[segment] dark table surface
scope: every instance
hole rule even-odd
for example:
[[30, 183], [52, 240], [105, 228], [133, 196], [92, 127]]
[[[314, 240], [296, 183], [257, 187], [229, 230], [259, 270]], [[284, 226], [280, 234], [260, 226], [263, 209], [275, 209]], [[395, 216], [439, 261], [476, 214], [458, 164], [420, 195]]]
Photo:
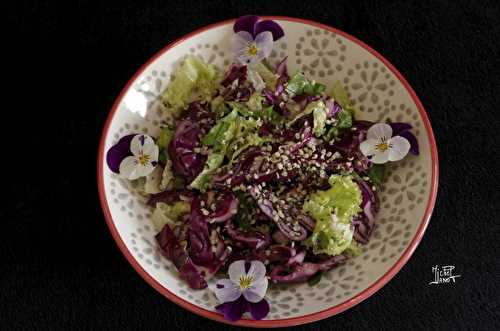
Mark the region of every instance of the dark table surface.
[[[8, 189], [1, 210], [2, 233], [0, 243], [1, 281], [0, 298], [0, 321], [2, 330], [29, 329], [172, 329], [217, 330], [221, 325], [183, 310], [163, 297], [142, 280], [128, 264], [116, 246], [106, 226], [98, 200], [95, 171], [98, 140], [106, 117], [115, 97], [141, 64], [169, 42], [203, 25], [249, 13], [284, 15], [306, 18], [334, 26], [359, 38], [381, 53], [401, 71], [418, 94], [428, 113], [437, 139], [440, 165], [439, 193], [433, 216], [424, 238], [407, 264], [387, 285], [367, 300], [337, 316], [300, 328], [304, 330], [391, 329], [500, 330], [500, 261], [498, 257], [500, 226], [499, 165], [500, 69], [500, 9], [497, 1], [410, 1], [406, 2], [294, 1], [159, 1], [148, 3], [121, 0], [92, 3], [84, 1], [62, 3], [18, 1], [1, 10], [6, 16], [4, 50], [7, 60], [2, 71], [7, 75], [3, 108], [4, 147], [8, 147], [2, 159], [2, 182]], [[461, 276], [455, 284], [429, 285], [433, 265], [454, 265]]]

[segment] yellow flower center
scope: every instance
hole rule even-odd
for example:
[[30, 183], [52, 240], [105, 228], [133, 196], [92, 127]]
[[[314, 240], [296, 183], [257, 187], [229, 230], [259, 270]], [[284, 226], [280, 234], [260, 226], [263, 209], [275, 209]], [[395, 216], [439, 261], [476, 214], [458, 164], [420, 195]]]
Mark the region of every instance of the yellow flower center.
[[378, 144], [377, 143], [376, 148], [382, 152], [385, 152], [388, 148], [389, 150], [389, 144], [385, 143], [387, 142], [383, 142]]
[[239, 285], [242, 291], [250, 287], [253, 281], [253, 277], [247, 276], [241, 276], [239, 279]]
[[150, 156], [149, 155], [141, 154], [138, 157], [138, 162], [143, 166], [144, 166], [149, 162], [150, 158]]
[[252, 57], [257, 55], [258, 51], [258, 49], [255, 43], [253, 43], [249, 45], [247, 49], [247, 54]]

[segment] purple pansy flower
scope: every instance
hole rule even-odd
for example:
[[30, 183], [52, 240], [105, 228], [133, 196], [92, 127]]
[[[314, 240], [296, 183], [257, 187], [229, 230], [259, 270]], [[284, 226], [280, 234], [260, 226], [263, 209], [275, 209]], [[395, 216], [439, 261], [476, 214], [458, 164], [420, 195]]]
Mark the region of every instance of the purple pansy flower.
[[245, 64], [249, 64], [258, 62], [270, 55], [273, 46], [273, 42], [284, 36], [284, 32], [279, 24], [271, 20], [267, 20], [259, 21], [259, 17], [254, 15], [248, 15], [238, 18], [233, 27], [235, 34], [232, 45], [233, 45], [233, 51], [240, 62]]
[[239, 320], [245, 312], [250, 312], [252, 318], [258, 320], [263, 318], [269, 313], [269, 305], [264, 297], [266, 293], [268, 285], [268, 280], [266, 276], [266, 266], [261, 262], [256, 260], [251, 262], [240, 260], [232, 263], [228, 269], [229, 279], [218, 280], [215, 285], [211, 288], [217, 298], [222, 304], [215, 307], [219, 312], [223, 313], [225, 318], [231, 321]]
[[141, 134], [139, 135], [128, 135], [121, 138], [116, 145], [112, 146], [108, 151], [106, 157], [108, 165], [111, 171], [118, 173], [125, 178], [132, 180], [142, 177], [148, 176], [155, 168], [158, 162], [159, 151], [158, 147], [150, 136]]

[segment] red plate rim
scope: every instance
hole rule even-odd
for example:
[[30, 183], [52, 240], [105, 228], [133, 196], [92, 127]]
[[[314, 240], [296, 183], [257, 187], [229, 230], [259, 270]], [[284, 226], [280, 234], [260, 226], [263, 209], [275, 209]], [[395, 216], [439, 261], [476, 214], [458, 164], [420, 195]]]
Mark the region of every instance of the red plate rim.
[[120, 236], [114, 224], [104, 190], [104, 158], [105, 154], [104, 147], [110, 124], [121, 101], [132, 84], [152, 62], [178, 44], [205, 31], [224, 25], [233, 23], [235, 19], [230, 19], [209, 25], [196, 30], [176, 40], [159, 51], [143, 65], [138, 70], [122, 90], [113, 105], [104, 126], [99, 145], [97, 163], [97, 176], [99, 197], [107, 224], [114, 239], [125, 257], [146, 282], [173, 302], [194, 313], [216, 321], [234, 325], [262, 328], [293, 326], [317, 321], [340, 313], [368, 298], [386, 284], [407, 262], [421, 240], [428, 225], [435, 204], [437, 192], [439, 167], [438, 162], [438, 153], [433, 131], [427, 115], [422, 104], [413, 89], [399, 71], [386, 59], [372, 48], [356, 38], [344, 32], [324, 24], [309, 20], [284, 16], [263, 16], [263, 18], [301, 23], [330, 31], [342, 36], [364, 48], [385, 64], [397, 77], [404, 86], [417, 106], [425, 126], [431, 148], [432, 172], [431, 190], [424, 216], [418, 229], [410, 244], [399, 259], [388, 271], [369, 287], [352, 298], [325, 310], [298, 317], [276, 320], [257, 320], [245, 319], [232, 323], [224, 319], [222, 315], [196, 306], [174, 294], [150, 276], [133, 256]]

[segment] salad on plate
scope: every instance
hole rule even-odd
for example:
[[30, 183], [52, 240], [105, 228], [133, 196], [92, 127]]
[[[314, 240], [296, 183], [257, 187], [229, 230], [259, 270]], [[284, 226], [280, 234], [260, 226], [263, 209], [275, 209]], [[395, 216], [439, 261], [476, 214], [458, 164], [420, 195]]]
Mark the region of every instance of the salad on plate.
[[386, 163], [401, 160], [409, 152], [418, 156], [418, 143], [408, 123], [374, 123], [358, 119], [345, 90], [339, 82], [330, 87], [315, 81], [300, 72], [289, 72], [286, 57], [274, 66], [267, 61], [275, 42], [284, 36], [284, 31], [276, 22], [245, 15], [235, 22], [232, 44], [235, 60], [223, 73], [193, 55], [186, 56], [175, 71], [173, 79], [161, 96], [161, 103], [172, 120], [162, 123], [160, 135], [153, 137], [143, 134], [130, 134], [123, 137], [107, 151], [107, 162], [110, 170], [131, 181], [148, 199], [159, 248], [164, 256], [174, 264], [181, 278], [193, 289], [210, 288], [221, 303], [216, 309], [231, 321], [238, 320], [247, 311], [255, 319], [263, 319], [270, 310], [265, 296], [269, 283], [317, 283], [323, 273], [360, 254], [363, 245], [367, 244], [375, 226], [375, 218], [380, 206], [377, 191], [383, 183]]

